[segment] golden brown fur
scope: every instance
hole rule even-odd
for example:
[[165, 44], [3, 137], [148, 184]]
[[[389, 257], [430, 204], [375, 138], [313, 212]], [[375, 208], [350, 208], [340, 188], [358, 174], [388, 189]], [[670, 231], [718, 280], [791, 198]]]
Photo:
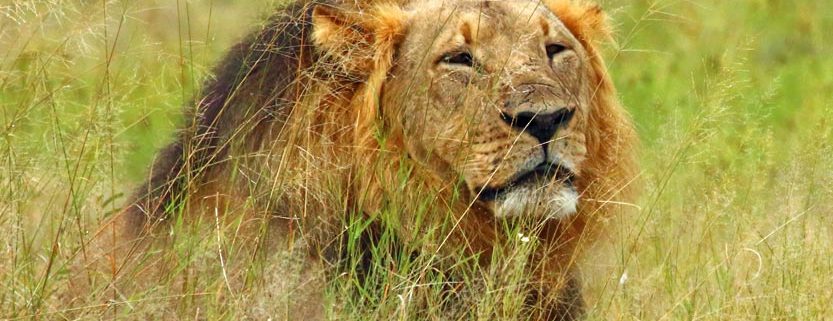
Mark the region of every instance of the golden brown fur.
[[[233, 49], [197, 103], [193, 120], [154, 166], [149, 182], [139, 190], [132, 205], [102, 228], [86, 256], [85, 266], [97, 266], [115, 279], [132, 263], [129, 257], [144, 250], [158, 231], [176, 216], [186, 221], [209, 217], [242, 217], [254, 243], [266, 225], [272, 247], [303, 245], [310, 262], [339, 260], [338, 240], [351, 213], [378, 220], [391, 227], [408, 249], [441, 256], [463, 252], [479, 256], [485, 265], [494, 249], [508, 242], [503, 222], [519, 221], [542, 241], [531, 259], [529, 275], [534, 319], [556, 319], [580, 311], [569, 306], [580, 297], [573, 264], [583, 245], [591, 243], [596, 226], [616, 208], [615, 203], [628, 200], [629, 185], [634, 176], [634, 133], [596, 46], [609, 38], [604, 15], [597, 6], [573, 1], [546, 1], [546, 8], [530, 6], [528, 0], [500, 2], [419, 0], [396, 4], [388, 2], [336, 3], [303, 2], [290, 6], [257, 33]], [[551, 141], [538, 141], [508, 118], [520, 117], [519, 108], [534, 105], [550, 114], [552, 105], [566, 106], [576, 115], [557, 128]], [[568, 184], [565, 177], [535, 178], [518, 192], [511, 179], [548, 156], [575, 175]], [[462, 45], [483, 61], [483, 65], [462, 66], [442, 55]], [[540, 199], [559, 192], [568, 196], [574, 190], [579, 196], [578, 214], [564, 209], [563, 200], [541, 206]], [[562, 41], [568, 50], [553, 57], [540, 56], [533, 41]], [[529, 25], [518, 23], [525, 14], [535, 18]], [[481, 19], [496, 19], [492, 25], [472, 23]], [[494, 198], [478, 198], [492, 190]], [[438, 16], [448, 24], [436, 24]], [[516, 100], [522, 87], [523, 100]]]

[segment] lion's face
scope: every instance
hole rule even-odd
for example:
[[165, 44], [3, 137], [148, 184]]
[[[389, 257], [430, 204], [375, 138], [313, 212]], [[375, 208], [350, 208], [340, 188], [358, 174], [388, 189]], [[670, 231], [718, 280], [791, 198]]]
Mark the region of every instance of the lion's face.
[[382, 109], [390, 126], [402, 131], [405, 148], [410, 155], [439, 175], [451, 179], [462, 178], [471, 197], [491, 208], [496, 217], [514, 217], [526, 215], [549, 218], [563, 218], [576, 212], [579, 196], [573, 181], [580, 177], [586, 152], [584, 130], [593, 89], [588, 84], [589, 66], [587, 53], [581, 44], [555, 15], [538, 1], [517, 0], [513, 1], [417, 1], [407, 8], [407, 32], [397, 50], [393, 67], [384, 86]]

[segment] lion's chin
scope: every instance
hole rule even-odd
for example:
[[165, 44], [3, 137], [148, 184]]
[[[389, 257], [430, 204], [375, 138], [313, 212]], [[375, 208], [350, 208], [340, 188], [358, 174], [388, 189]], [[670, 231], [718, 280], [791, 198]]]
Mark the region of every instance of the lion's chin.
[[493, 201], [493, 208], [495, 217], [502, 218], [537, 217], [548, 219], [563, 219], [576, 214], [579, 201], [579, 195], [573, 187], [566, 184], [558, 187], [554, 190], [528, 185], [520, 186], [504, 192]]

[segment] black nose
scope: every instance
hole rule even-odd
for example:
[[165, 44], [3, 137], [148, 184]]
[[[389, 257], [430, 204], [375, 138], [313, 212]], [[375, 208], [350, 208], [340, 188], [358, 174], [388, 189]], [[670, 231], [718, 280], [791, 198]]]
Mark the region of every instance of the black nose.
[[548, 143], [560, 128], [566, 126], [573, 117], [575, 109], [563, 108], [555, 112], [551, 113], [520, 112], [514, 116], [504, 112], [500, 113], [503, 121], [515, 128], [517, 128], [535, 137], [542, 143]]

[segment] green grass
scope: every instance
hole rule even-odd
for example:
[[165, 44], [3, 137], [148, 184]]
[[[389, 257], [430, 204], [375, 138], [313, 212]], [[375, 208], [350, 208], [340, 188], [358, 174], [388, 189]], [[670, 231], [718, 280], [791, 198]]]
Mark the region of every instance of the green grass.
[[[617, 43], [605, 52], [623, 101], [635, 119], [642, 140], [641, 157], [644, 190], [635, 210], [613, 221], [603, 241], [581, 261], [590, 320], [815, 320], [833, 317], [833, 169], [833, 3], [823, 1], [746, 0], [648, 1], [603, 0], [617, 27]], [[103, 307], [67, 307], [53, 298], [68, 286], [68, 261], [104, 218], [119, 210], [131, 188], [140, 183], [157, 149], [168, 143], [180, 122], [181, 106], [188, 102], [223, 51], [267, 15], [272, 1], [195, 0], [191, 1], [101, 1], [97, 2], [0, 0], [0, 235], [0, 319], [57, 319], [73, 308], [85, 319], [151, 316], [237, 320], [244, 316], [268, 314], [272, 305], [289, 300], [259, 286], [259, 281], [292, 277], [268, 274], [269, 268], [231, 270], [244, 280], [243, 290], [227, 288], [214, 253], [229, 240], [213, 233], [179, 236], [171, 254], [186, 282], [164, 280], [159, 286], [119, 302], [115, 314], [102, 314]], [[356, 319], [400, 317], [397, 296], [366, 295], [378, 308], [349, 303], [344, 314]], [[472, 308], [482, 312], [494, 306], [501, 284], [490, 284], [494, 298], [484, 298]], [[229, 245], [224, 257], [232, 266], [248, 262]], [[350, 289], [350, 284], [333, 287], [331, 297]], [[513, 303], [503, 302], [509, 316]], [[402, 275], [420, 274], [419, 267]]]

